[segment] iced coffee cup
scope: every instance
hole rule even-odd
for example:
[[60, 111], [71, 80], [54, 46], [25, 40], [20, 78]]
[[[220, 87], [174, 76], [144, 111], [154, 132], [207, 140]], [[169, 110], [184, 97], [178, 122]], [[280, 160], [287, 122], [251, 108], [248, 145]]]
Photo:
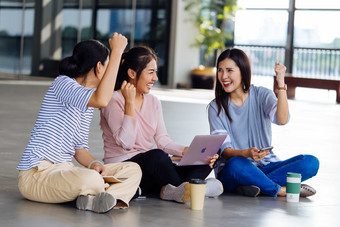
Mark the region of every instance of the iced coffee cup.
[[194, 210], [202, 210], [203, 208], [205, 196], [206, 186], [206, 181], [201, 179], [192, 179], [188, 182], [190, 183], [191, 197], [191, 209]]

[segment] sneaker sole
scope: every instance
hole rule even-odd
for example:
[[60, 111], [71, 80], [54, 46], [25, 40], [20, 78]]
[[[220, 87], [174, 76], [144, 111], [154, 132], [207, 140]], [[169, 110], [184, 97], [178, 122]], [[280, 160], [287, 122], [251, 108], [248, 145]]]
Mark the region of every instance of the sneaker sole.
[[[76, 203], [78, 209], [91, 211], [97, 213], [105, 213], [109, 211], [115, 206], [117, 202], [115, 198], [110, 194], [106, 192], [102, 192], [93, 197], [85, 196], [79, 196]], [[92, 206], [91, 208], [87, 208], [88, 204], [91, 203], [92, 201]]]
[[308, 197], [313, 195], [316, 194], [316, 190], [310, 186], [305, 184], [301, 184], [300, 198], [301, 197]]

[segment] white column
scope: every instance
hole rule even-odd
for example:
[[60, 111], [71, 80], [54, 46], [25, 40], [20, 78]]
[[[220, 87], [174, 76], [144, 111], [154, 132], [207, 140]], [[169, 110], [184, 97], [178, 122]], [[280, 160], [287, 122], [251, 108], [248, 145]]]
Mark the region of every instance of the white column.
[[62, 56], [61, 44], [62, 28], [62, 13], [63, 1], [42, 0], [42, 25], [40, 37], [41, 53], [41, 59], [55, 59], [59, 60]]
[[198, 34], [198, 30], [191, 21], [188, 21], [188, 13], [184, 9], [185, 3], [181, 0], [172, 0], [172, 10], [171, 21], [170, 38], [169, 59], [168, 82], [169, 87], [176, 88], [178, 83], [185, 84], [190, 84], [190, 70], [198, 66], [199, 64], [199, 47], [193, 47], [194, 39]]

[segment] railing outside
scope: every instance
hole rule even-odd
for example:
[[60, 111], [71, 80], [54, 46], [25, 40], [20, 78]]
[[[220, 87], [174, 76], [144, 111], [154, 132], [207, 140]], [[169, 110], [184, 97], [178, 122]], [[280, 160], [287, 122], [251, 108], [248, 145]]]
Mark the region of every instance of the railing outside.
[[[294, 76], [310, 78], [331, 79], [340, 80], [340, 50], [332, 49], [301, 48], [294, 48], [293, 65], [293, 71], [292, 73]], [[284, 63], [285, 55], [285, 51], [284, 47], [258, 46], [249, 46], [237, 45], [236, 48], [239, 48], [245, 51], [250, 59], [253, 75], [264, 76], [274, 76], [274, 66], [276, 61]]]
[[244, 46], [239, 45], [234, 47], [237, 48], [241, 49], [246, 53], [250, 60], [252, 73], [253, 75], [264, 76], [272, 76], [276, 73], [274, 73], [275, 62], [279, 62], [284, 63], [285, 55], [285, 49], [282, 47], [259, 46]]
[[340, 50], [324, 49], [315, 49], [299, 48], [295, 48], [294, 52], [293, 65], [293, 75], [298, 76], [311, 78], [334, 79], [340, 79]]

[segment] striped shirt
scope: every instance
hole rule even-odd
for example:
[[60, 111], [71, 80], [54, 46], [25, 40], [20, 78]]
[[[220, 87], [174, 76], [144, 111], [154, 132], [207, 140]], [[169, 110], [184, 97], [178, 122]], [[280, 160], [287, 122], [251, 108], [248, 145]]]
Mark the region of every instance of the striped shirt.
[[[279, 125], [280, 124], [276, 117], [277, 107], [277, 99], [273, 91], [263, 87], [258, 87], [252, 85], [249, 90], [249, 95], [244, 104], [240, 107], [229, 101], [228, 111], [233, 121], [230, 122], [225, 113], [222, 107], [220, 114], [217, 116], [218, 109], [215, 101], [210, 103], [208, 112], [210, 128], [210, 134], [227, 134], [228, 136], [221, 147], [221, 151], [229, 147], [233, 149], [240, 150], [247, 149], [251, 147], [255, 147], [259, 149], [263, 147], [267, 147], [272, 145], [272, 135], [271, 124], [273, 123]], [[256, 162], [252, 159], [248, 158], [252, 163], [254, 165], [258, 167], [264, 166], [272, 162], [276, 162], [280, 160], [271, 150], [269, 154], [260, 161]], [[221, 158], [216, 163], [217, 167], [214, 172], [218, 173], [224, 165], [225, 160]]]
[[71, 162], [76, 150], [82, 148], [88, 149], [88, 138], [90, 125], [93, 113], [93, 107], [87, 107], [87, 105], [94, 91], [94, 90], [80, 85], [76, 80], [67, 76], [61, 75], [56, 78], [48, 90], [43, 100], [34, 128], [31, 133], [31, 137], [19, 163], [17, 170], [26, 170], [37, 166], [41, 161], [45, 159], [54, 163]]

